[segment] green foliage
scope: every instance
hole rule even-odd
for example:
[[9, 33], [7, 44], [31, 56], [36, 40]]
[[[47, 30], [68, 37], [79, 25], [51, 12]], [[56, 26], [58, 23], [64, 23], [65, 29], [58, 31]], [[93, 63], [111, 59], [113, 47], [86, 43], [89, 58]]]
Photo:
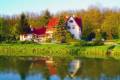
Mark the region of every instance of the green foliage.
[[111, 12], [113, 11], [106, 13], [104, 17], [105, 17], [104, 21], [102, 25], [102, 31], [106, 32], [108, 36], [107, 38], [109, 39], [118, 38], [119, 36], [120, 22], [120, 17], [119, 13], [115, 12]]
[[54, 37], [57, 42], [64, 43], [68, 43], [72, 41], [74, 41], [74, 39], [72, 37], [70, 32], [66, 29], [64, 17], [62, 16], [61, 15], [58, 25], [56, 27], [56, 32], [54, 33]]
[[[110, 46], [109, 45], [105, 46], [106, 45], [100, 46], [86, 46], [82, 47], [69, 45], [53, 44], [43, 44], [39, 45], [33, 44], [1, 44], [0, 47], [0, 55], [9, 56], [44, 56], [59, 57], [84, 57], [99, 58], [107, 58], [106, 53]], [[119, 55], [120, 57], [119, 53], [120, 47], [118, 44], [117, 47], [116, 45], [114, 49], [113, 49], [111, 57], [116, 58], [120, 58]]]
[[30, 41], [17, 41], [18, 44], [34, 44], [36, 42]]
[[19, 34], [30, 33], [31, 29], [30, 31], [30, 26], [28, 22], [27, 16], [23, 13], [22, 12], [20, 19], [18, 27], [19, 33]]
[[[93, 39], [94, 38], [96, 38], [96, 40], [99, 40], [103, 38], [106, 40], [107, 39], [116, 39], [120, 38], [120, 11], [113, 10], [107, 9], [103, 9], [103, 11], [96, 7], [92, 7], [85, 11], [77, 11], [73, 12], [69, 11], [64, 11], [60, 13], [57, 14], [56, 17], [60, 17], [60, 19], [59, 23], [56, 27], [56, 31], [57, 30], [54, 34], [54, 39], [60, 43], [71, 42], [75, 40], [72, 37], [71, 39], [71, 34], [67, 31], [64, 24], [65, 23], [65, 19], [64, 21], [66, 15], [69, 16], [73, 14], [77, 16], [75, 17], [81, 17], [83, 26], [82, 31], [82, 39], [89, 41]], [[26, 33], [30, 31], [30, 24], [33, 27], [42, 26], [40, 27], [46, 26], [49, 20], [52, 16], [48, 10], [45, 11], [41, 13], [43, 14], [39, 15], [35, 14], [28, 15], [30, 14], [25, 15], [24, 13], [19, 16], [15, 16], [11, 17], [11, 16], [0, 17], [0, 42], [2, 41], [9, 40], [18, 40], [19, 38], [19, 34], [24, 33]]]
[[92, 45], [95, 46], [99, 46], [104, 45], [104, 42], [100, 40], [97, 40], [93, 41]]
[[92, 7], [94, 8], [89, 8], [88, 11], [86, 11], [80, 14], [83, 16], [81, 16], [82, 18], [83, 26], [83, 30], [82, 35], [83, 39], [87, 40], [91, 40], [91, 39], [96, 37], [93, 37], [95, 36], [91, 37], [92, 35], [89, 34], [95, 33], [95, 35], [97, 35], [96, 31], [98, 30], [96, 29], [101, 29], [102, 19], [103, 15], [102, 17], [102, 14], [98, 8]]
[[93, 46], [100, 46], [104, 45], [104, 42], [100, 40], [97, 40], [89, 42], [87, 41], [82, 40], [75, 42], [71, 45], [78, 47]]
[[38, 22], [39, 25], [42, 26], [46, 26], [48, 24], [49, 20], [51, 17], [51, 15], [49, 11], [47, 10], [45, 10], [41, 16]]
[[80, 47], [80, 46], [85, 47], [83, 46], [88, 46], [88, 42], [81, 40], [73, 43], [72, 44], [73, 46]]
[[52, 39], [51, 38], [47, 38], [46, 42], [48, 43], [52, 42]]

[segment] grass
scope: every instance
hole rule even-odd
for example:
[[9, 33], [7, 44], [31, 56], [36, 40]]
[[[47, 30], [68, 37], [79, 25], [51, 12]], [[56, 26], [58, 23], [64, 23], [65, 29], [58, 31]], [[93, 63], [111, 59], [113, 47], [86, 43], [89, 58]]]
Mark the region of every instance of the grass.
[[90, 57], [94, 58], [92, 57], [97, 58], [106, 58], [106, 54], [107, 50], [109, 47], [110, 46], [92, 46], [88, 47], [85, 47], [85, 49], [82, 54], [79, 55], [86, 57], [84, 56]]
[[114, 57], [119, 59], [120, 57], [120, 45], [119, 45], [115, 47], [112, 52], [112, 56], [114, 56]]
[[67, 55], [68, 51], [68, 48], [66, 48], [66, 45], [62, 45], [52, 44], [45, 44], [41, 45], [35, 44], [4, 44], [0, 46], [0, 55], [16, 56], [61, 56], [65, 54], [65, 56], [69, 56]]
[[110, 57], [120, 59], [120, 46], [117, 46], [113, 49], [112, 54], [112, 55], [108, 57], [107, 55], [106, 57], [106, 53], [108, 49], [110, 46], [111, 45], [95, 46], [87, 46], [81, 47], [70, 45], [64, 44], [60, 45], [62, 44], [1, 44], [0, 47], [0, 55], [3, 56], [45, 56], [60, 57], [82, 57], [97, 58], [108, 58]]

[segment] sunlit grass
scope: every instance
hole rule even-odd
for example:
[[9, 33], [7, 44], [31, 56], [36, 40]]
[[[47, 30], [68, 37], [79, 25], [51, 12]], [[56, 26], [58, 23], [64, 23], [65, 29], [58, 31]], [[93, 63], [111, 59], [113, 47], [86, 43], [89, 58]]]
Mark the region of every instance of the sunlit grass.
[[[108, 56], [106, 54], [107, 51], [110, 46], [111, 45], [95, 46], [88, 46], [80, 47], [71, 45], [63, 44], [1, 44], [0, 47], [0, 55], [7, 56], [45, 56], [60, 57], [83, 57], [98, 58], [108, 58]], [[109, 57], [118, 58], [120, 59], [120, 46], [116, 46], [113, 50], [111, 56]]]

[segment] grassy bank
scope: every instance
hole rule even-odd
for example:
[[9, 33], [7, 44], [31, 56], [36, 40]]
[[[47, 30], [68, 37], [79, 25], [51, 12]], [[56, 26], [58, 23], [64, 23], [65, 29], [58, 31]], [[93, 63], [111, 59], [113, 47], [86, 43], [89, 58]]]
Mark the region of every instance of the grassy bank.
[[49, 56], [64, 57], [82, 57], [97, 58], [108, 58], [110, 57], [120, 59], [120, 46], [116, 46], [113, 50], [111, 55], [109, 56], [106, 55], [106, 53], [108, 49], [110, 46], [111, 45], [95, 46], [90, 46], [80, 47], [71, 45], [59, 44], [1, 44], [0, 47], [0, 55], [3, 56]]

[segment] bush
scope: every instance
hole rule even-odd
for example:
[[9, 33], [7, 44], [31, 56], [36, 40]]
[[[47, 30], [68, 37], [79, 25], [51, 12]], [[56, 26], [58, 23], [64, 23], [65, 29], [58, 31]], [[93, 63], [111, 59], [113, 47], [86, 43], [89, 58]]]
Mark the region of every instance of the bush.
[[16, 43], [18, 41], [8, 40], [4, 40], [6, 41], [1, 41], [1, 43], [7, 43], [5, 44], [12, 43]]
[[104, 45], [104, 42], [100, 40], [96, 40], [92, 42], [92, 45], [95, 46], [99, 46]]
[[36, 42], [30, 41], [17, 41], [18, 44], [32, 44]]
[[99, 46], [104, 45], [104, 42], [100, 40], [96, 40], [91, 42], [87, 42], [87, 41], [80, 40], [79, 42], [76, 42], [71, 45], [76, 46]]
[[86, 46], [88, 43], [85, 41], [81, 40], [76, 42], [75, 42], [71, 45], [76, 46]]
[[53, 41], [51, 40], [53, 39], [49, 38], [45, 41], [49, 43]]

